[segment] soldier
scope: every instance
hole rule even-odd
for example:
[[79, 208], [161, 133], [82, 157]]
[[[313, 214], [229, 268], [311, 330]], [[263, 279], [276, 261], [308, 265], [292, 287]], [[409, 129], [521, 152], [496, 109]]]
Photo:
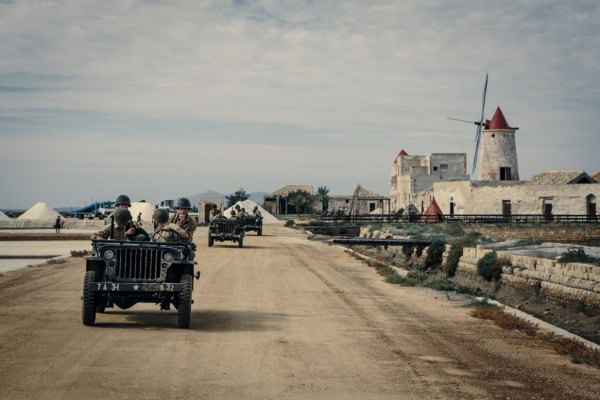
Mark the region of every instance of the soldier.
[[236, 211], [235, 210], [231, 210], [231, 214], [229, 218], [231, 220], [237, 220], [240, 218], [236, 215]]
[[237, 207], [238, 211], [237, 213], [238, 217], [239, 220], [243, 220], [246, 214], [245, 209], [243, 208], [240, 209], [238, 205]]
[[105, 239], [126, 240], [141, 241], [149, 241], [150, 237], [146, 231], [140, 228], [133, 227], [131, 214], [128, 209], [119, 208], [114, 212], [112, 217], [116, 223], [116, 226], [112, 223], [101, 230], [93, 234], [91, 238], [92, 240]]
[[222, 214], [220, 210], [218, 209], [216, 204], [213, 204], [210, 212], [209, 217], [210, 221], [212, 221], [214, 220], [222, 217]]
[[258, 207], [259, 206], [255, 206], [253, 210], [254, 216], [259, 218], [262, 217], [261, 213]]
[[121, 208], [128, 209], [131, 207], [131, 202], [129, 196], [125, 195], [119, 195], [116, 200], [115, 205], [117, 209]]
[[182, 239], [192, 242], [193, 235], [195, 230], [196, 230], [197, 224], [190, 216], [189, 218], [189, 213], [192, 207], [190, 201], [186, 198], [180, 198], [176, 204], [176, 208], [177, 212], [170, 218], [169, 222], [176, 224], [186, 232], [182, 235], [180, 235]]
[[174, 223], [168, 223], [169, 218], [169, 214], [167, 210], [163, 209], [159, 209], [154, 212], [153, 216], [153, 220], [156, 226], [156, 230], [154, 232], [152, 237], [152, 241], [157, 242], [177, 242], [181, 240], [184, 236], [188, 237], [186, 231], [178, 225]]

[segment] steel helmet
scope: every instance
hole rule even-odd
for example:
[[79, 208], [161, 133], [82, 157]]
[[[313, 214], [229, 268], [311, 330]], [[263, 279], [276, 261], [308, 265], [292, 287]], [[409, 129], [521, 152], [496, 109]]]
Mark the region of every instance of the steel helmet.
[[118, 222], [124, 224], [131, 221], [132, 220], [132, 216], [129, 210], [123, 209], [116, 209], [114, 213], [114, 220]]
[[192, 207], [190, 201], [186, 198], [181, 198], [177, 201], [176, 208], [179, 209], [191, 209]]
[[124, 204], [130, 207], [131, 207], [131, 203], [130, 198], [126, 195], [119, 195], [116, 200], [116, 204], [114, 205], [119, 206], [120, 204]]
[[153, 219], [160, 223], [166, 223], [169, 219], [169, 214], [167, 210], [165, 209], [158, 209], [154, 212], [153, 217]]

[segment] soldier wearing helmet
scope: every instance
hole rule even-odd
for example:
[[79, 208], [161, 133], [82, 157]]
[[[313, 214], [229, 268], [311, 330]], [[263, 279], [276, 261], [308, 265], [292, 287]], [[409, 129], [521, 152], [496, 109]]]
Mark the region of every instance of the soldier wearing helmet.
[[126, 240], [141, 241], [148, 241], [150, 238], [146, 231], [140, 228], [133, 227], [131, 214], [128, 209], [118, 208], [113, 214], [114, 221], [116, 226], [112, 224], [107, 226], [99, 231], [93, 234], [91, 238], [92, 240], [105, 239]]
[[169, 218], [169, 214], [167, 210], [163, 209], [157, 209], [153, 215], [153, 219], [156, 226], [155, 232], [154, 232], [152, 237], [152, 241], [157, 242], [176, 242], [180, 241], [183, 237], [187, 235], [186, 231], [177, 224], [168, 222]]
[[239, 218], [236, 214], [235, 208], [233, 211], [232, 209], [230, 215], [229, 219], [232, 220], [238, 220]]
[[237, 219], [242, 220], [244, 219], [246, 212], [245, 214], [245, 209], [240, 207], [239, 203], [238, 205], [235, 206], [235, 208], [237, 215]]
[[184, 232], [178, 233], [182, 239], [192, 242], [193, 235], [195, 230], [196, 230], [197, 224], [189, 215], [189, 213], [192, 207], [190, 201], [186, 198], [181, 198], [177, 201], [176, 208], [176, 213], [169, 219], [169, 223], [175, 224], [182, 228], [183, 228]]
[[258, 207], [259, 206], [255, 206], [253, 210], [254, 216], [260, 218], [262, 217], [261, 213]]
[[125, 195], [119, 195], [116, 200], [115, 205], [117, 209], [121, 208], [128, 209], [131, 207], [131, 202], [129, 196]]

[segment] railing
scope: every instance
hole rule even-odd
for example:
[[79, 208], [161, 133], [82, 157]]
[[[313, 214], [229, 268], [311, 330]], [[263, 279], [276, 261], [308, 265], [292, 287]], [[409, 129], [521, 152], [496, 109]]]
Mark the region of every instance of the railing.
[[436, 215], [429, 215], [415, 214], [411, 215], [383, 214], [367, 214], [363, 215], [322, 215], [317, 217], [317, 219], [324, 222], [341, 223], [411, 223], [426, 222], [433, 223], [438, 222], [459, 223], [600, 223], [600, 217], [587, 215], [575, 214], [546, 215], [540, 214], [515, 214], [511, 215], [493, 214], [477, 214], [445, 215], [440, 216]]

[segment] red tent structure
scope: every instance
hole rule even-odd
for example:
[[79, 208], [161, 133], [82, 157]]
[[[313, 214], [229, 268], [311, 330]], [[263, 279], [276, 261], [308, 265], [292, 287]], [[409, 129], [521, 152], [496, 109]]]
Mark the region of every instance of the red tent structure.
[[425, 223], [429, 222], [432, 223], [441, 222], [445, 222], [445, 219], [441, 210], [433, 197], [430, 204], [419, 220], [418, 223]]

